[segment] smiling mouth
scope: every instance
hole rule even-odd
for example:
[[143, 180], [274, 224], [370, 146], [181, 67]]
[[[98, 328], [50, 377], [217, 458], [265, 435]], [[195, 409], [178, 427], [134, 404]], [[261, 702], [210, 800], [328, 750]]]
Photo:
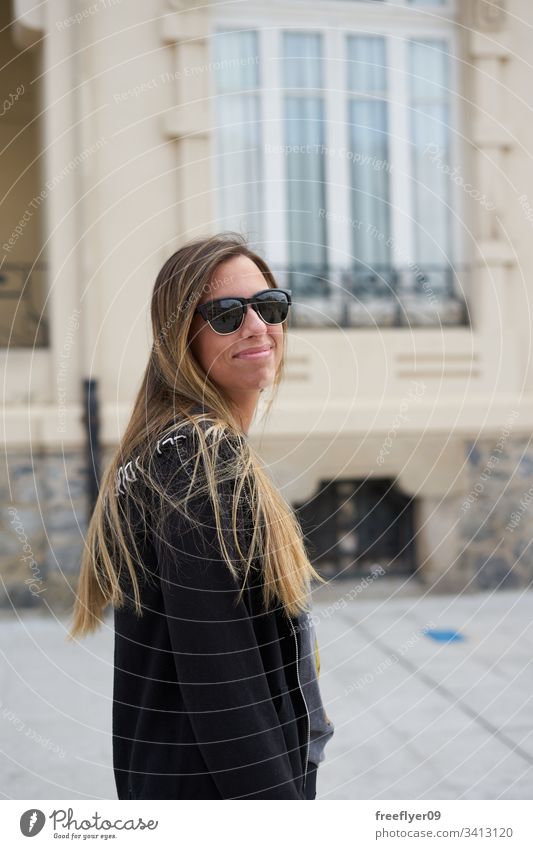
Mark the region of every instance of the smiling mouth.
[[262, 359], [268, 357], [273, 349], [273, 346], [269, 346], [258, 350], [246, 351], [241, 352], [235, 356], [235, 358], [246, 359]]

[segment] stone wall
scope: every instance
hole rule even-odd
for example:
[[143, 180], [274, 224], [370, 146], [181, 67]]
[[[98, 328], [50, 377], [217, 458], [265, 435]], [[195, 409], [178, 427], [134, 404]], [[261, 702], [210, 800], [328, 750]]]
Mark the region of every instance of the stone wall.
[[[457, 592], [526, 587], [533, 581], [533, 448], [525, 438], [465, 441], [466, 488], [460, 496], [418, 498], [417, 527], [424, 526], [424, 531], [417, 533], [418, 575], [432, 592]], [[33, 452], [10, 451], [0, 477], [0, 529], [3, 543], [0, 555], [0, 609], [49, 607], [55, 610], [71, 609], [74, 602], [82, 548], [87, 528], [86, 459], [82, 450], [57, 453], [42, 450]], [[103, 469], [109, 461], [114, 448], [103, 451]]]
[[468, 489], [459, 505], [460, 517], [460, 536], [462, 552], [458, 566], [460, 581], [473, 584], [475, 589], [516, 588], [530, 586], [533, 578], [533, 447], [529, 439], [512, 438], [501, 447], [501, 440], [485, 440], [467, 443]]
[[4, 609], [33, 607], [70, 608], [73, 603], [83, 542], [87, 528], [86, 459], [82, 451], [54, 452], [10, 450], [4, 458], [0, 475], [0, 527], [3, 544], [0, 556], [0, 570], [2, 577], [0, 592], [0, 608]]

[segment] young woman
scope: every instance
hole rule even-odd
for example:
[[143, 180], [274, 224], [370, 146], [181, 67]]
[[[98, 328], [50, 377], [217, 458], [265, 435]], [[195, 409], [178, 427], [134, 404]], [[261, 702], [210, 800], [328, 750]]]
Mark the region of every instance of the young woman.
[[316, 770], [335, 727], [326, 715], [318, 687], [319, 659], [309, 602], [311, 579], [323, 580], [308, 561], [298, 520], [267, 474], [246, 437], [262, 390], [272, 388], [268, 410], [281, 380], [291, 291], [279, 289], [268, 265], [234, 232], [191, 241], [171, 256], [156, 277], [151, 306], [154, 343], [129, 424], [104, 478], [87, 536], [70, 638], [95, 631], [108, 604], [114, 607], [113, 767], [119, 799], [315, 799]]

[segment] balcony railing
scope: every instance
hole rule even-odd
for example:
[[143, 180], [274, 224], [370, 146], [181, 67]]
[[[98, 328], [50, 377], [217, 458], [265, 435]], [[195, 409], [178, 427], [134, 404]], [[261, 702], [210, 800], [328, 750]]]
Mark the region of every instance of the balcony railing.
[[4, 263], [0, 269], [0, 347], [46, 347], [49, 343], [48, 323], [46, 315], [41, 314], [44, 301], [45, 267], [41, 264]]
[[349, 268], [305, 266], [283, 267], [272, 265], [279, 286], [292, 289], [293, 306], [291, 310], [290, 326], [305, 327], [436, 326], [463, 326], [469, 324], [467, 305], [462, 293], [467, 277], [467, 269], [448, 266], [431, 265], [402, 267], [398, 268], [354, 266]]

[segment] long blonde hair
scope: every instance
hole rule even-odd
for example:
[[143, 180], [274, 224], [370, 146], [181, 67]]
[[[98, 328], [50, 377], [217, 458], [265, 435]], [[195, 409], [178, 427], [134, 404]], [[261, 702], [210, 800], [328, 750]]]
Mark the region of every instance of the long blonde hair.
[[[231, 528], [236, 547], [248, 573], [254, 561], [261, 563], [264, 601], [267, 609], [272, 602], [281, 602], [287, 615], [295, 616], [306, 608], [311, 579], [325, 582], [312, 566], [306, 554], [302, 531], [294, 512], [268, 476], [259, 457], [243, 435], [234, 410], [222, 389], [208, 377], [190, 351], [189, 333], [195, 307], [206, 292], [217, 266], [234, 256], [243, 255], [251, 259], [261, 271], [268, 286], [278, 286], [272, 272], [265, 261], [248, 247], [244, 236], [230, 231], [188, 242], [167, 260], [157, 275], [151, 301], [151, 317], [154, 342], [127, 428], [102, 478], [98, 498], [87, 531], [69, 640], [98, 630], [106, 606], [122, 607], [126, 600], [121, 578], [123, 567], [130, 582], [136, 614], [143, 615], [137, 568], [145, 571], [131, 528], [135, 525], [130, 510], [146, 518], [145, 504], [120, 498], [120, 479], [125, 463], [135, 457], [136, 476], [172, 508], [181, 510], [193, 492], [200, 493], [197, 476], [193, 476], [185, 502], [176, 502], [162, 490], [153, 471], [153, 445], [170, 434], [177, 435], [182, 425], [194, 434], [198, 450], [194, 469], [203, 471], [201, 484], [209, 495], [217, 522], [217, 533], [226, 564], [236, 578], [238, 572], [227, 549], [219, 520], [222, 506], [218, 499], [220, 480], [228, 475], [228, 466], [219, 462], [221, 445], [231, 450], [230, 475], [235, 480], [234, 505], [246, 496], [253, 531], [248, 551], [243, 553], [239, 544], [238, 511], [232, 510]], [[265, 412], [269, 410], [281, 381], [285, 356], [287, 327], [283, 325], [283, 355]]]

